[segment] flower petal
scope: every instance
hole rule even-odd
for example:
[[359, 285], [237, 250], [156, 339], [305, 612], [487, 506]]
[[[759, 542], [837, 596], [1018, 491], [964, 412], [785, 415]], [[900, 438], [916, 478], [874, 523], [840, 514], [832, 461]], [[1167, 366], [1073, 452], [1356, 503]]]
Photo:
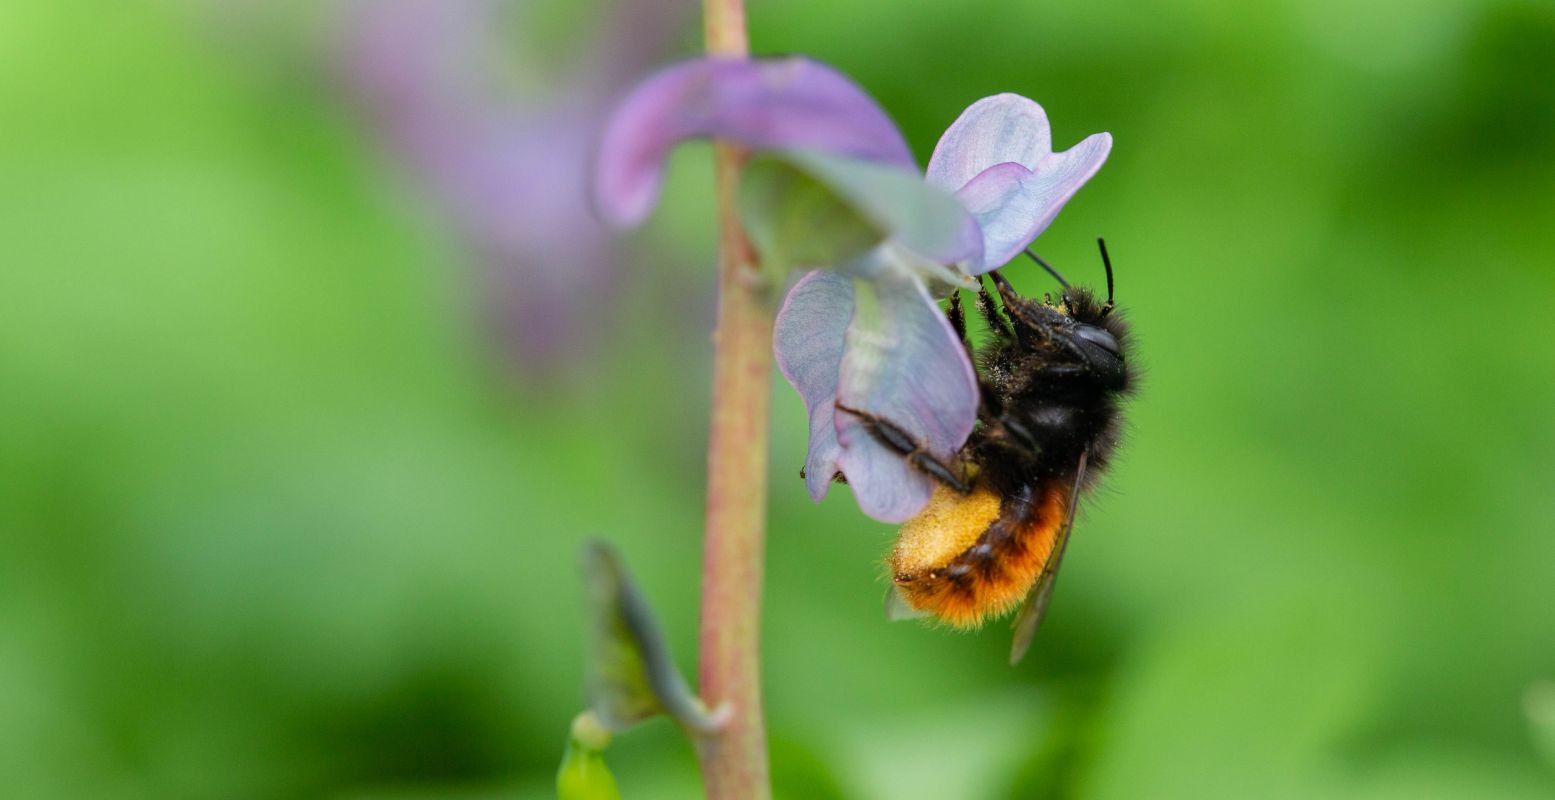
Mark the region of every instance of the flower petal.
[[1050, 124], [1040, 104], [1018, 95], [1002, 94], [982, 99], [967, 108], [942, 136], [930, 160], [926, 176], [928, 183], [957, 193], [958, 198], [976, 218], [984, 234], [983, 258], [969, 270], [977, 275], [1006, 263], [1032, 242], [1050, 224], [1060, 209], [1104, 163], [1113, 143], [1109, 133], [1091, 135], [1069, 151], [1052, 153]]
[[1047, 116], [1039, 104], [1019, 95], [1006, 93], [981, 99], [969, 106], [945, 132], [937, 144], [926, 171], [927, 181], [948, 191], [956, 191], [986, 169], [997, 164], [1012, 162], [1033, 169], [1042, 158], [1051, 154], [1051, 133]]
[[751, 161], [741, 185], [740, 210], [745, 223], [766, 262], [776, 262], [784, 267], [823, 268], [845, 267], [888, 238], [937, 265], [981, 262], [983, 236], [976, 222], [959, 201], [944, 190], [926, 184], [916, 172], [902, 167], [810, 150], [777, 151]]
[[818, 270], [804, 275], [789, 292], [776, 318], [774, 334], [774, 350], [781, 373], [803, 398], [809, 415], [809, 449], [805, 466], [806, 486], [813, 500], [824, 498], [837, 469], [841, 450], [834, 421], [835, 403], [846, 332], [854, 313], [854, 287], [852, 278], [833, 272]]
[[975, 177], [957, 192], [957, 197], [976, 219], [983, 235], [983, 251], [980, 263], [974, 263], [969, 270], [974, 276], [1000, 266], [1015, 257], [1049, 226], [1060, 210], [1105, 162], [1112, 145], [1110, 134], [1100, 133], [1091, 136], [1069, 150], [1044, 157], [1031, 169], [1016, 163], [1003, 163], [990, 167]]
[[916, 171], [827, 153], [806, 150], [786, 153], [786, 157], [833, 188], [863, 214], [874, 221], [896, 242], [938, 264], [951, 264], [976, 260], [981, 256], [982, 239], [978, 226], [962, 205], [945, 190], [926, 184]]
[[698, 59], [671, 66], [636, 87], [616, 111], [605, 131], [593, 180], [596, 207], [609, 222], [624, 226], [640, 223], [657, 200], [667, 153], [678, 142], [693, 137], [721, 137], [759, 148], [808, 148], [916, 169], [916, 163], [902, 135], [881, 108], [851, 80], [830, 67], [804, 58], [753, 60]]
[[830, 268], [855, 261], [881, 244], [887, 234], [883, 227], [828, 184], [779, 153], [759, 154], [748, 162], [741, 176], [737, 207], [748, 236], [757, 251], [762, 268], [779, 277], [794, 269]]
[[[873, 282], [856, 282], [853, 319], [848, 328], [838, 383], [838, 400], [844, 405], [874, 414], [906, 431], [919, 445], [948, 462], [953, 459], [970, 434], [976, 419], [979, 398], [976, 377], [966, 349], [912, 268], [883, 269]], [[864, 513], [883, 522], [903, 522], [918, 513], [933, 494], [934, 481], [907, 463], [901, 455], [879, 443], [853, 414], [836, 412], [837, 439], [843, 450], [839, 463]]]

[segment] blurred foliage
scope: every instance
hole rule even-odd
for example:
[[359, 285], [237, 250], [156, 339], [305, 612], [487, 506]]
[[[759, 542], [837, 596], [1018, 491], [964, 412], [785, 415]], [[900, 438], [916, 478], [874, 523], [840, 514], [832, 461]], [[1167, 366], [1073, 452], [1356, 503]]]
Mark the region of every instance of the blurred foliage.
[[[806, 798], [1546, 797], [1555, 794], [1544, 694], [1555, 675], [1555, 317], [1555, 8], [1536, 0], [1068, 3], [751, 0], [755, 49], [812, 54], [855, 76], [900, 122], [922, 159], [961, 108], [982, 95], [1016, 90], [1045, 104], [1060, 148], [1102, 129], [1117, 137], [1113, 158], [1037, 244], [1072, 280], [1099, 282], [1094, 236], [1106, 235], [1147, 370], [1121, 461], [1080, 522], [1050, 618], [1025, 664], [1007, 669], [1002, 625], [971, 636], [880, 619], [889, 528], [864, 519], [842, 490], [817, 508], [796, 479], [806, 429], [799, 399], [777, 384], [765, 667], [779, 793]], [[426, 213], [329, 78], [331, 16], [305, 4], [11, 0], [0, 12], [0, 708], [0, 797], [550, 797], [568, 722], [582, 704], [580, 542], [599, 534], [619, 544], [687, 666], [695, 645], [712, 243], [705, 148], [678, 156], [663, 211], [629, 251], [689, 248], [679, 266], [620, 265], [627, 304], [607, 320], [609, 347], [585, 355], [561, 382], [542, 384], [507, 364], [489, 338], [483, 293], [454, 237]], [[615, 741], [610, 762], [628, 798], [694, 795], [693, 757], [669, 721], [656, 720]], [[576, 4], [544, 2], [555, 41], [588, 27]], [[1011, 269], [1026, 292], [1050, 289], [1035, 269]]]
[[[579, 722], [574, 721], [574, 740], [596, 738], [608, 739], [611, 732], [625, 731], [646, 720], [667, 713], [692, 736], [711, 735], [718, 731], [729, 714], [710, 713], [679, 673], [669, 650], [662, 628], [613, 547], [598, 539], [584, 544], [583, 566], [588, 620], [586, 634], [584, 669], [589, 711], [579, 717], [598, 728], [603, 737], [578, 736]], [[604, 742], [592, 749], [603, 750]]]
[[591, 710], [580, 714], [574, 719], [557, 778], [557, 800], [620, 800], [621, 796], [617, 785], [603, 757], [603, 752], [612, 735]]

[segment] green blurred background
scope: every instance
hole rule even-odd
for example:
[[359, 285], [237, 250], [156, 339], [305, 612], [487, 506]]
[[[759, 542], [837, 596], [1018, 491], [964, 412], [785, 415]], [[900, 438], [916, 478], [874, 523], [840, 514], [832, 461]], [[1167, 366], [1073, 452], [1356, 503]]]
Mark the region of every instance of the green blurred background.
[[[1117, 139], [1112, 159], [1037, 244], [1078, 281], [1100, 281], [1093, 237], [1107, 236], [1146, 372], [1117, 469], [1081, 519], [1050, 619], [1027, 662], [1011, 670], [1003, 625], [968, 635], [882, 620], [883, 558], [893, 530], [861, 516], [844, 489], [817, 507], [794, 476], [805, 448], [802, 404], [777, 381], [764, 665], [776, 780], [782, 798], [1555, 798], [1555, 86], [1555, 6], [1518, 0], [1057, 3], [750, 0], [755, 49], [812, 54], [857, 77], [898, 120], [922, 159], [965, 104], [1008, 90], [1045, 104], [1060, 148], [1102, 129]], [[355, 100], [337, 58], [362, 6], [302, 3], [9, 0], [0, 18], [0, 798], [546, 797], [581, 690], [579, 541], [602, 534], [618, 544], [657, 609], [688, 674], [694, 661], [712, 288], [710, 169], [705, 146], [677, 155], [665, 207], [606, 264], [610, 301], [567, 282], [590, 241], [539, 252], [503, 291], [525, 292], [537, 270], [564, 277], [560, 306], [582, 323], [543, 359], [527, 355], [480, 253]], [[513, 85], [564, 87], [578, 48], [618, 3], [531, 3], [529, 26], [496, 28]], [[694, 759], [672, 726], [658, 720], [619, 738], [608, 756], [629, 799], [695, 796]], [[677, 17], [655, 60], [695, 51], [695, 8]], [[1013, 268], [1019, 287], [1049, 289], [1030, 267]]]

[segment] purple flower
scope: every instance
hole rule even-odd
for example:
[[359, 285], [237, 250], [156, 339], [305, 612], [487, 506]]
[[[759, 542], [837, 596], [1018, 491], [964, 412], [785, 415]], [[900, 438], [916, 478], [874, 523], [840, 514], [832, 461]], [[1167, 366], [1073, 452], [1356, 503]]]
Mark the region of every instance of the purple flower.
[[672, 66], [638, 86], [618, 109], [606, 130], [595, 173], [594, 197], [602, 216], [617, 224], [637, 224], [657, 200], [666, 154], [687, 137], [720, 137], [759, 151], [742, 184], [741, 213], [767, 267], [806, 271], [789, 292], [776, 320], [775, 349], [779, 366], [806, 403], [811, 425], [806, 484], [813, 498], [823, 498], [836, 471], [845, 474], [862, 510], [881, 521], [902, 522], [918, 513], [934, 491], [934, 482], [874, 439], [852, 414], [837, 411], [838, 404], [889, 419], [933, 453], [949, 459], [964, 445], [976, 422], [979, 394], [975, 370], [935, 299], [1008, 261], [1028, 246], [1107, 158], [1111, 136], [1097, 133], [1065, 152], [1053, 153], [1047, 116], [1036, 103], [1011, 93], [985, 98], [970, 106], [943, 135], [922, 178], [897, 127], [868, 95], [839, 72], [805, 58], [750, 61], [694, 60]]
[[686, 21], [681, 2], [640, 0], [605, 15], [570, 52], [573, 64], [544, 64], [534, 37], [535, 8], [518, 0], [360, 0], [341, 5], [338, 70], [342, 85], [386, 151], [407, 172], [415, 189], [429, 197], [481, 265], [506, 343], [513, 345], [521, 366], [545, 374], [565, 365], [612, 314], [600, 312], [613, 306], [620, 253], [590, 209], [586, 187], [594, 135], [605, 116], [614, 86], [658, 58]]
[[1053, 153], [1050, 127], [1042, 106], [1022, 96], [1006, 93], [982, 99], [967, 108], [942, 136], [931, 157], [926, 176], [927, 183], [951, 191], [976, 218], [984, 237], [983, 260], [971, 274], [982, 274], [1015, 258], [1049, 226], [1059, 211], [1104, 163], [1113, 144], [1109, 133], [1093, 134], [1067, 151]]

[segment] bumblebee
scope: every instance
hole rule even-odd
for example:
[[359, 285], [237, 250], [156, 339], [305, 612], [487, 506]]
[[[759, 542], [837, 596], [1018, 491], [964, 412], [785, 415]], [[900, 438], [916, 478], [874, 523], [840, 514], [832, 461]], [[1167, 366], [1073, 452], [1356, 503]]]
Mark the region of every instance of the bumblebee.
[[897, 424], [863, 410], [838, 406], [858, 418], [875, 439], [939, 482], [935, 493], [923, 512], [903, 525], [888, 561], [894, 586], [887, 603], [894, 616], [931, 616], [956, 627], [972, 627], [1019, 606], [1010, 663], [1022, 659], [1048, 607], [1082, 492], [1093, 488], [1119, 443], [1122, 402], [1136, 383], [1129, 361], [1129, 330], [1113, 302], [1113, 274], [1104, 241], [1098, 240], [1107, 280], [1107, 299], [1103, 303], [1088, 289], [1072, 286], [1034, 252], [1026, 252], [1064, 287], [1059, 301], [1021, 297], [997, 270], [989, 273], [999, 298], [998, 305], [984, 283], [979, 289], [976, 308], [992, 332], [992, 339], [980, 349], [969, 344], [959, 293], [952, 294], [947, 316], [975, 361], [980, 393], [979, 422], [961, 450], [949, 461], [930, 454]]

